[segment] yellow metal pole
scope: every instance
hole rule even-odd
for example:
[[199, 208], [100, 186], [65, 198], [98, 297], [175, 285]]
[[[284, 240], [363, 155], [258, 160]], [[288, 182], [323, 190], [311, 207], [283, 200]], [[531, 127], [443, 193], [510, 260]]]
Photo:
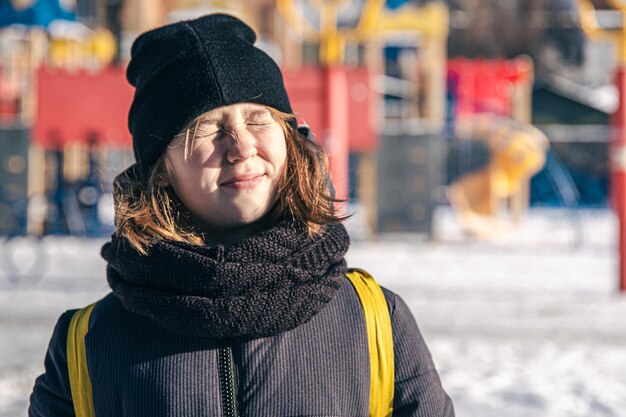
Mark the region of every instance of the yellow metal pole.
[[621, 49], [620, 56], [620, 63], [622, 64], [626, 63], [626, 7], [624, 6], [623, 5], [621, 10], [622, 16], [622, 24], [620, 48]]
[[344, 53], [345, 41], [339, 32], [337, 26], [337, 22], [338, 6], [333, 2], [328, 2], [324, 1], [321, 5], [320, 43], [320, 61], [322, 65], [326, 67], [332, 65], [336, 65], [342, 62]]
[[619, 60], [620, 64], [626, 64], [626, 1], [614, 0], [608, 0], [609, 5], [613, 8], [620, 11], [622, 16], [622, 27], [618, 42], [619, 42]]
[[[623, 54], [622, 49], [622, 45], [624, 37], [623, 31], [615, 32], [616, 33], [600, 29], [600, 28], [597, 22], [595, 10], [589, 0], [578, 0], [579, 12], [579, 16], [581, 27], [584, 33], [591, 39], [616, 43], [618, 48], [617, 53], [618, 59], [621, 63]], [[622, 9], [622, 13], [624, 13], [624, 9]]]
[[385, 4], [385, 0], [366, 0], [363, 9], [359, 23], [355, 29], [355, 33], [359, 36], [367, 36], [373, 33], [377, 23], [380, 14]]

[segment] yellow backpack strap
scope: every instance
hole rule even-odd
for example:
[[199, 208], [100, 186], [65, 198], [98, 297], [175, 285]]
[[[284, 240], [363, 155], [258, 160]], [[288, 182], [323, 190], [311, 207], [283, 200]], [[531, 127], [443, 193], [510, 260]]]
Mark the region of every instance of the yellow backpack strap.
[[70, 322], [67, 338], [67, 359], [71, 393], [76, 417], [95, 417], [92, 395], [92, 388], [89, 376], [86, 358], [85, 337], [88, 331], [89, 319], [96, 302], [86, 307], [75, 312]]
[[376, 417], [391, 416], [393, 409], [394, 385], [394, 355], [391, 322], [388, 306], [382, 290], [373, 277], [363, 270], [357, 269], [349, 269], [347, 276], [359, 296], [364, 312], [367, 331], [370, 359], [370, 398], [369, 417]]

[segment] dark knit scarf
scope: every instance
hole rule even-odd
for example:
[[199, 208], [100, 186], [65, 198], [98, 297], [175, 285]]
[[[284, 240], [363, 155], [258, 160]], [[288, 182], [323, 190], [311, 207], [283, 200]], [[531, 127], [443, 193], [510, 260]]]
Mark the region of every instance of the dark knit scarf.
[[155, 320], [162, 328], [185, 334], [218, 338], [242, 336], [255, 337], [274, 335], [307, 322], [331, 300], [342, 282], [346, 272], [345, 254], [349, 245], [349, 238], [343, 224], [329, 225], [321, 236], [310, 238], [306, 231], [296, 227], [289, 221], [283, 220], [270, 229], [230, 245], [200, 246], [168, 241], [162, 241], [151, 246], [149, 254], [145, 256], [136, 251], [125, 239], [114, 235], [111, 241], [103, 246], [102, 255], [108, 263], [107, 276], [110, 287], [127, 309]]

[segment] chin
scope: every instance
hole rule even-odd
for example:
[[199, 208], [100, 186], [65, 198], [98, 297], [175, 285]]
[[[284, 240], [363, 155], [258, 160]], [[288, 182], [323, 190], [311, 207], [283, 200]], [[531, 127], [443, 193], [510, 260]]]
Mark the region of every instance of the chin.
[[249, 212], [251, 211], [238, 212], [234, 210], [230, 213], [233, 215], [224, 221], [226, 227], [239, 227], [247, 225], [255, 222], [262, 219], [269, 211], [269, 207], [267, 209], [255, 211]]

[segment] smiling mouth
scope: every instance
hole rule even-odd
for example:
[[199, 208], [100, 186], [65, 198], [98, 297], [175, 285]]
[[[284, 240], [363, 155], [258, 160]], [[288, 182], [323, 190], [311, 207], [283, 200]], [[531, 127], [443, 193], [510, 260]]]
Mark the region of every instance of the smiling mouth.
[[221, 187], [232, 189], [248, 189], [256, 187], [259, 183], [263, 180], [264, 174], [248, 174], [250, 175], [245, 175], [234, 177], [225, 181], [220, 184]]

